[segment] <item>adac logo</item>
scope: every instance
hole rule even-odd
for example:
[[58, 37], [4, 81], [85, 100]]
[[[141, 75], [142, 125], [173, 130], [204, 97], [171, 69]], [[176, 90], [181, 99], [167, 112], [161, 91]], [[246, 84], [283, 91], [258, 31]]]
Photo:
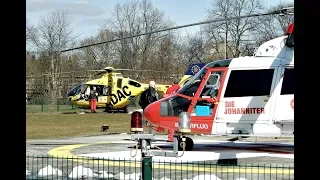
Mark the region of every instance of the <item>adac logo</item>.
[[293, 110], [294, 108], [294, 99], [292, 99], [290, 104], [292, 108]]
[[195, 74], [200, 70], [200, 67], [198, 65], [194, 65], [191, 69], [192, 73]]

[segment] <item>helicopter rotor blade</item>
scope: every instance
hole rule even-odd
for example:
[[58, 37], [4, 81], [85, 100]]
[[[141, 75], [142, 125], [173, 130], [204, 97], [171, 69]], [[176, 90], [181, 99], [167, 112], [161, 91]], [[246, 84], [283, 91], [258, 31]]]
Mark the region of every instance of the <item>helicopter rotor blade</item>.
[[156, 33], [173, 30], [187, 27], [205, 24], [213, 23], [217, 22], [233, 20], [238, 19], [253, 17], [257, 17], [262, 16], [280, 14], [278, 15], [293, 14], [294, 8], [295, 7], [288, 7], [282, 9], [269, 12], [265, 13], [260, 13], [248, 15], [240, 16], [225, 18], [221, 18], [195, 23], [178, 26], [173, 27], [159, 30], [148, 32], [138, 34], [130, 36], [120, 37], [122, 38], [117, 38], [110, 40], [100, 42], [86, 45], [68, 49], [60, 51], [61, 52], [66, 52], [74, 50], [88, 47], [92, 46], [99, 45], [107, 43], [125, 39], [137, 37], [150, 34]]
[[107, 70], [84, 70], [82, 71], [93, 72], [105, 72]]
[[136, 71], [147, 72], [167, 72], [165, 71], [152, 70], [148, 70], [134, 69], [115, 69], [115, 71], [134, 71], [138, 72]]
[[[63, 74], [79, 73], [86, 72], [100, 72], [96, 75], [104, 74], [102, 73], [108, 73], [107, 71], [103, 69], [104, 70], [84, 70], [74, 71], [66, 72], [52, 73], [48, 73], [40, 75], [39, 76], [39, 77], [44, 76], [56, 75]], [[165, 71], [148, 70], [142, 70], [136, 69], [138, 70], [132, 69], [115, 69], [111, 72], [118, 71], [131, 71], [140, 72], [138, 71], [145, 72], [167, 72]], [[33, 76], [29, 76], [27, 77], [31, 77]]]

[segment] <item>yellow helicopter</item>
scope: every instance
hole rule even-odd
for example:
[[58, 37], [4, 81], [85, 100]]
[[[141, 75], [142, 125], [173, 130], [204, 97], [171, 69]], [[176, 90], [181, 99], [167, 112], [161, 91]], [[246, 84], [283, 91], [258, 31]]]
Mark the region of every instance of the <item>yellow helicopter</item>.
[[[128, 105], [134, 100], [147, 88], [148, 88], [148, 84], [142, 83], [132, 79], [123, 77], [121, 73], [116, 71], [126, 70], [130, 69], [116, 69], [112, 67], [107, 67], [103, 70], [97, 70], [102, 72], [101, 77], [84, 83], [79, 84], [70, 90], [67, 94], [69, 101], [78, 107], [85, 109], [90, 108], [90, 103], [88, 98], [91, 90], [95, 87], [98, 94], [97, 108], [105, 108], [106, 112], [117, 111], [128, 112]], [[191, 76], [198, 72], [206, 63], [194, 63], [191, 64], [179, 83], [180, 87], [181, 87], [189, 80]], [[156, 84], [156, 90], [160, 96], [163, 96], [171, 85]], [[132, 70], [135, 71], [152, 71], [150, 70]]]
[[[128, 70], [130, 69], [116, 69], [112, 67], [106, 67], [103, 71], [102, 69], [101, 77], [84, 83], [79, 84], [70, 90], [67, 94], [68, 99], [75, 105], [80, 108], [90, 108], [90, 103], [88, 99], [91, 90], [95, 87], [98, 94], [97, 108], [105, 108], [107, 113], [113, 110], [128, 112], [127, 106], [148, 87], [148, 84], [142, 83], [132, 79], [123, 77], [121, 73], [116, 71], [124, 70]], [[156, 87], [157, 92], [161, 95], [165, 94], [166, 90], [171, 86], [169, 85], [157, 84]], [[132, 71], [151, 71], [149, 70], [130, 70]]]

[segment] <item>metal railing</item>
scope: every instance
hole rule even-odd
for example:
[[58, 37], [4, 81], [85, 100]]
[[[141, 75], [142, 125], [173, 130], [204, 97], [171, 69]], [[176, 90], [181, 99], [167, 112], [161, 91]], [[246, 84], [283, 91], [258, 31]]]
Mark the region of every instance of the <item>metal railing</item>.
[[[221, 164], [209, 162], [195, 162], [161, 161], [156, 161], [154, 160], [149, 163], [142, 164], [140, 159], [111, 159], [80, 157], [60, 157], [42, 156], [26, 155], [26, 179], [108, 179], [114, 179], [137, 180], [142, 179], [142, 173], [149, 173], [147, 174], [151, 179], [158, 180], [162, 179], [181, 180], [196, 180], [200, 179], [211, 180], [252, 180], [271, 180], [294, 179], [294, 167], [289, 165], [244, 164], [240, 165]], [[143, 168], [145, 172], [141, 172]]]
[[[45, 112], [61, 112], [73, 110], [75, 111], [80, 110], [80, 109], [65, 98], [62, 98], [54, 100], [48, 100], [44, 98], [29, 98], [27, 102], [26, 103], [26, 112], [30, 113]], [[129, 107], [132, 107], [137, 105], [136, 100], [133, 100], [129, 105]]]
[[72, 110], [77, 110], [78, 108], [65, 98], [61, 98], [54, 100], [49, 100], [45, 98], [39, 97], [35, 97], [33, 98], [29, 98], [27, 102], [26, 103], [26, 112], [36, 113], [37, 112], [60, 112]]

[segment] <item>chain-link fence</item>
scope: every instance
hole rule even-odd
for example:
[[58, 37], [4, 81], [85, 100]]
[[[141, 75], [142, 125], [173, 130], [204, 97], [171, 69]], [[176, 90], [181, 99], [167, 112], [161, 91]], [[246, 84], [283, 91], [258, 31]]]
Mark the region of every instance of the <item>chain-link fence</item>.
[[209, 162], [201, 162], [155, 161], [150, 158], [149, 161], [137, 159], [125, 160], [127, 159], [111, 159], [79, 157], [61, 157], [39, 156], [28, 155], [26, 158], [26, 175], [27, 179], [114, 179], [137, 180], [141, 179], [145, 180], [149, 179], [184, 180], [198, 180], [202, 179], [209, 180], [258, 180], [275, 180], [294, 179], [294, 167], [289, 165], [244, 164], [240, 165], [221, 164]]

